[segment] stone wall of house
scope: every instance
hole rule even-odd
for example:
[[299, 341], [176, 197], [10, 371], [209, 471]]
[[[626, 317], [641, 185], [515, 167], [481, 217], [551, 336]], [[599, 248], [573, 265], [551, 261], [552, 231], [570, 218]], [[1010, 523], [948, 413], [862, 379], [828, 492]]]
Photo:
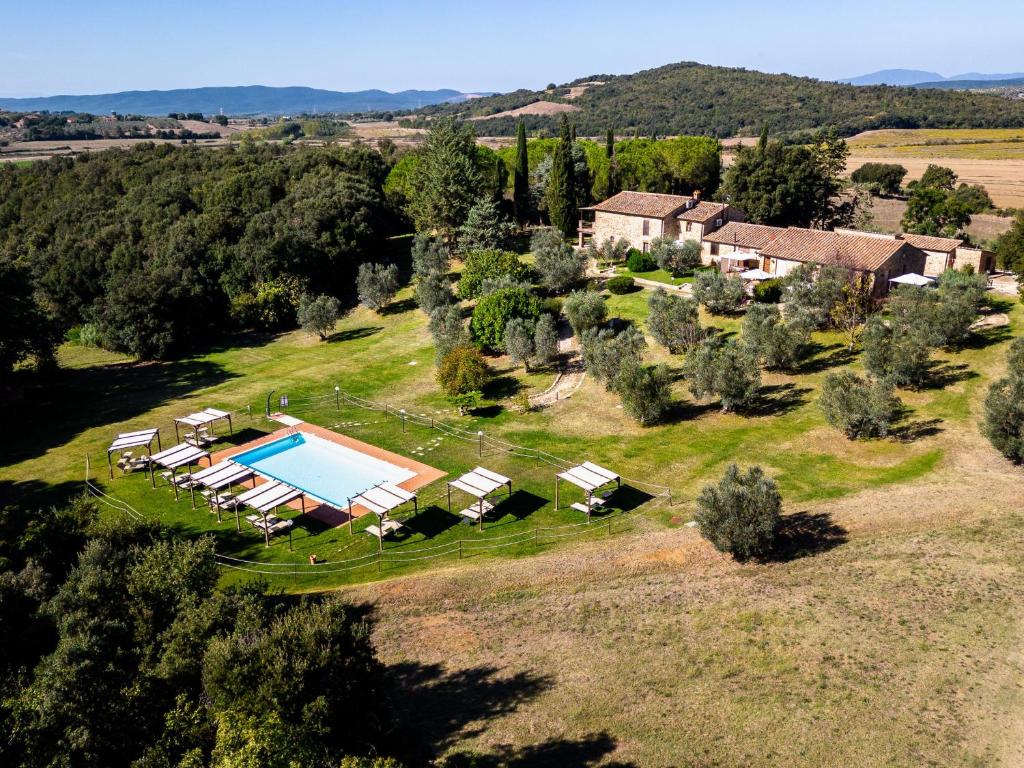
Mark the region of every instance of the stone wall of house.
[[960, 246], [956, 251], [955, 266], [958, 269], [968, 266], [972, 267], [976, 273], [988, 273], [995, 270], [995, 253], [981, 249]]
[[[602, 211], [595, 211], [592, 241], [598, 245], [610, 238], [625, 239], [630, 243], [631, 247], [643, 250], [643, 244], [663, 235], [671, 226], [671, 221], [667, 219], [647, 218], [613, 213]], [[649, 222], [648, 235], [643, 234], [643, 221]]]
[[923, 274], [932, 277], [942, 274], [946, 269], [948, 265], [948, 254], [945, 252], [926, 250], [923, 252], [926, 256]]

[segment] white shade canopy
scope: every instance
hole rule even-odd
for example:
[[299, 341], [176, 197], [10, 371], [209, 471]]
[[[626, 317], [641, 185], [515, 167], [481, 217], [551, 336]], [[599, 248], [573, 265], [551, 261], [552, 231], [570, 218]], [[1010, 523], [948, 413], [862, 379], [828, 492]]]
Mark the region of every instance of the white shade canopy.
[[159, 433], [159, 429], [154, 428], [125, 433], [119, 433], [113, 441], [108, 449], [108, 453], [135, 447], [145, 446], [149, 446]]
[[929, 286], [935, 283], [935, 279], [931, 278], [914, 273], [908, 273], [898, 277], [890, 279], [890, 283], [901, 285], [909, 285], [921, 287]]
[[740, 277], [745, 280], [760, 281], [769, 279], [773, 277], [773, 275], [759, 268], [748, 270], [740, 273]]
[[253, 470], [228, 460], [224, 460], [206, 469], [191, 474], [192, 479], [204, 486], [215, 490], [240, 483], [254, 476]]
[[416, 494], [410, 492], [390, 483], [382, 483], [351, 499], [351, 504], [357, 504], [373, 512], [379, 516], [383, 516], [403, 504], [416, 498]]
[[198, 462], [201, 458], [209, 458], [209, 453], [188, 443], [183, 443], [153, 455], [151, 458], [153, 462], [161, 466], [171, 469]]

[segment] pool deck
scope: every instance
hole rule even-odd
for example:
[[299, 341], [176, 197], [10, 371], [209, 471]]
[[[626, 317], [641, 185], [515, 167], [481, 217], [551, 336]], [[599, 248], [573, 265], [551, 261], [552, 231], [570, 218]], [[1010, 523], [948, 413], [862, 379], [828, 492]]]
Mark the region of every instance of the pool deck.
[[[284, 427], [262, 437], [239, 446], [233, 446], [213, 453], [210, 458], [214, 464], [296, 432], [304, 432], [413, 472], [414, 476], [396, 485], [412, 493], [446, 476], [446, 472], [328, 429], [296, 419], [297, 424]], [[310, 507], [307, 499], [307, 514], [328, 525], [339, 526], [348, 522], [348, 513], [325, 504]], [[353, 505], [353, 519], [370, 512], [359, 505]], [[301, 510], [301, 504], [298, 500], [287, 505], [294, 509]], [[260, 476], [257, 485], [267, 481]]]

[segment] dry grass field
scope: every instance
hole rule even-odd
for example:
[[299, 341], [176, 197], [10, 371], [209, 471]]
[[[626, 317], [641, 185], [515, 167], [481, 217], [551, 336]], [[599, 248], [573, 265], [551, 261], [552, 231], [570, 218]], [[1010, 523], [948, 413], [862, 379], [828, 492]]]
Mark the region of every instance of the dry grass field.
[[[872, 198], [870, 211], [874, 227], [880, 231], [894, 233], [902, 231], [901, 221], [906, 209], [906, 204], [904, 200], [889, 198]], [[987, 214], [974, 214], [967, 232], [982, 243], [990, 241], [1002, 234], [1012, 227], [1013, 218]]]
[[580, 107], [574, 105], [540, 100], [514, 110], [508, 110], [483, 117], [470, 117], [469, 121], [481, 121], [498, 118], [515, 117], [522, 115], [542, 115], [546, 116], [579, 111]]
[[1024, 207], [1024, 129], [974, 129], [923, 130], [890, 130], [865, 132], [849, 139], [851, 155], [846, 169], [851, 172], [866, 162], [884, 162], [899, 163], [908, 169], [907, 181], [919, 178], [930, 163], [940, 164], [952, 168], [964, 182], [984, 185], [997, 205], [1007, 207]]

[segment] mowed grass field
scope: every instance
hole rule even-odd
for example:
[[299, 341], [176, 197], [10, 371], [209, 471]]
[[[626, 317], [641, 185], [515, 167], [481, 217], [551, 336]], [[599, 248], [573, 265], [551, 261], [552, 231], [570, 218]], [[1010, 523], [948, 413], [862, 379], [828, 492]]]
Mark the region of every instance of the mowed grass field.
[[[860, 364], [835, 334], [818, 334], [814, 354], [796, 375], [765, 375], [765, 399], [751, 415], [722, 414], [714, 402], [695, 402], [681, 380], [674, 385], [678, 406], [664, 426], [640, 428], [621, 412], [616, 397], [589, 378], [572, 398], [539, 412], [519, 414], [511, 406], [516, 389], [545, 389], [552, 373], [521, 374], [500, 358], [488, 408], [459, 418], [437, 393], [427, 321], [404, 289], [394, 310], [382, 317], [359, 308], [342, 320], [327, 344], [301, 333], [232, 339], [202, 355], [173, 363], [138, 364], [96, 350], [65, 346], [53, 381], [10, 409], [0, 465], [0, 494], [11, 500], [32, 492], [53, 500], [82, 488], [88, 456], [95, 483], [187, 535], [213, 532], [220, 553], [263, 562], [268, 572], [315, 554], [333, 563], [375, 549], [370, 536], [308, 524], [266, 550], [258, 533], [175, 501], [167, 486], [152, 490], [141, 474], [106, 482], [104, 450], [114, 432], [162, 426], [165, 446], [173, 442], [172, 418], [210, 405], [236, 411], [237, 442], [274, 428], [261, 416], [268, 393], [289, 395], [295, 415], [455, 473], [481, 463], [514, 477], [521, 495], [482, 535], [450, 518], [440, 499], [443, 484], [423, 491], [432, 504], [408, 537], [387, 546], [412, 553], [408, 563], [309, 576], [268, 576], [272, 587], [295, 592], [341, 586], [351, 599], [368, 605], [389, 679], [416, 693], [394, 697], [402, 721], [444, 751], [474, 750], [507, 765], [1017, 765], [1024, 761], [1021, 704], [1022, 474], [993, 452], [977, 428], [987, 384], [1002, 373], [1008, 340], [1024, 323], [1020, 305], [994, 299], [992, 310], [1009, 322], [982, 332], [964, 350], [936, 355], [936, 384], [918, 392], [900, 392], [908, 410], [894, 438], [850, 443], [826, 425], [815, 401], [826, 372]], [[567, 459], [590, 459], [632, 478], [673, 488], [673, 504], [636, 493], [623, 497], [586, 534], [414, 562], [418, 548], [582, 522], [580, 513], [553, 509], [553, 467], [454, 439], [365, 410], [334, 406], [333, 387]], [[689, 526], [696, 494], [730, 462], [762, 465], [779, 483], [787, 516], [778, 562], [740, 565], [718, 554]], [[647, 292], [608, 297], [610, 315], [645, 323]], [[736, 335], [742, 319], [702, 316], [705, 324]], [[681, 361], [652, 344], [647, 357], [678, 369]], [[250, 576], [227, 570], [225, 582]]]
[[936, 163], [951, 168], [958, 173], [962, 182], [985, 185], [996, 204], [1003, 207], [1024, 207], [1024, 129], [916, 129], [866, 131], [848, 140], [851, 154], [847, 166], [848, 173], [868, 162], [884, 162], [899, 163], [908, 169], [907, 181], [919, 178], [930, 163]]

